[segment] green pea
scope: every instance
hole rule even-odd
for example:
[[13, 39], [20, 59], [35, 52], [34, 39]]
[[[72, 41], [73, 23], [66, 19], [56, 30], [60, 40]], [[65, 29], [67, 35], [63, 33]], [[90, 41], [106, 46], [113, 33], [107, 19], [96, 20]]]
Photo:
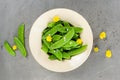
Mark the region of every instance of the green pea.
[[57, 41], [50, 46], [51, 49], [54, 49], [62, 47], [62, 46], [72, 39], [72, 38], [74, 34], [74, 29], [72, 28], [65, 36], [58, 41]]
[[77, 49], [72, 50], [68, 52], [67, 52], [70, 56], [74, 56], [82, 53], [87, 49], [87, 45], [83, 45], [83, 46]]
[[5, 41], [4, 44], [4, 46], [7, 52], [12, 56], [16, 56], [16, 54], [8, 42], [9, 41]]
[[24, 40], [24, 36], [25, 24], [24, 25], [23, 23], [19, 25], [18, 32], [18, 37], [23, 44], [23, 46], [25, 41]]

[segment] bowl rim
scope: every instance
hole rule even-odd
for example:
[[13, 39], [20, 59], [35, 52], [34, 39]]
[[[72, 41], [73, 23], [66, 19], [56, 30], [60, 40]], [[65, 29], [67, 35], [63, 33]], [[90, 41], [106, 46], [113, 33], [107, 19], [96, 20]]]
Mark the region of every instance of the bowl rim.
[[38, 62], [38, 61], [33, 54], [34, 54], [31, 49], [30, 44], [31, 32], [34, 27], [33, 26], [34, 26], [36, 22], [40, 17], [41, 16], [50, 11], [57, 10], [69, 10], [78, 14], [81, 16], [82, 16], [82, 17], [86, 22], [90, 28], [91, 35], [92, 39], [91, 43], [92, 45], [88, 56], [87, 56], [85, 61], [80, 65], [73, 69], [64, 71], [57, 71], [51, 70], [46, 68], [48, 70], [56, 72], [66, 72], [71, 71], [78, 68], [80, 66], [87, 60], [92, 50], [93, 44], [93, 33], [91, 28], [88, 22], [87, 21], [82, 15], [75, 11], [70, 9], [64, 8], [54, 8], [56, 9], [51, 9], [43, 13], [39, 16], [38, 17], [34, 22], [32, 26], [30, 30], [29, 37], [29, 45], [30, 51], [32, 54], [32, 55], [37, 62], [43, 67], [45, 68], [46, 67], [42, 65]]

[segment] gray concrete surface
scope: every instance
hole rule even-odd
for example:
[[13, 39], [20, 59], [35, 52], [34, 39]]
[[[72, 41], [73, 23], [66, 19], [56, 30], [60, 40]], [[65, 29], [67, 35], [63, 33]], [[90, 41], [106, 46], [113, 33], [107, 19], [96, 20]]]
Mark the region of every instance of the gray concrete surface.
[[[0, 80], [120, 80], [120, 29], [120, 0], [0, 0]], [[57, 73], [49, 71], [40, 66], [34, 59], [30, 52], [29, 47], [28, 41], [29, 33], [31, 27], [36, 18], [46, 11], [55, 8], [65, 8], [72, 9], [76, 11], [85, 17], [89, 23], [93, 31], [94, 41], [94, 45], [98, 45], [100, 49], [99, 53], [95, 53], [92, 51], [90, 56], [88, 59], [82, 66], [75, 70], [70, 72], [62, 73]], [[17, 56], [13, 57], [9, 55], [8, 54], [3, 47], [3, 44], [4, 40], [8, 40], [12, 45], [13, 43], [13, 37], [16, 35], [18, 26], [18, 25], [23, 22], [27, 25], [25, 30], [26, 32], [25, 36], [26, 44], [28, 52], [28, 56], [27, 58], [23, 58], [19, 52], [18, 50], [17, 52]], [[113, 53], [113, 57], [110, 59], [105, 58], [105, 51], [108, 47], [109, 48], [111, 49]], [[99, 40], [98, 37], [99, 33], [104, 30], [107, 34], [107, 40], [103, 41], [104, 40]]]

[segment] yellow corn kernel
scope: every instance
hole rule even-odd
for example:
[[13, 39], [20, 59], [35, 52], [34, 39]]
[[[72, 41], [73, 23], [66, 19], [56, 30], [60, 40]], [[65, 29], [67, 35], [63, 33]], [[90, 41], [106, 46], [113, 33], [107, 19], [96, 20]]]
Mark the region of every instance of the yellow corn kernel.
[[76, 43], [77, 41], [77, 44], [82, 44], [83, 43], [82, 39], [77, 39]]
[[14, 44], [12, 47], [13, 50], [16, 50], [17, 48], [16, 44], [15, 46]]
[[46, 41], [51, 42], [52, 40], [52, 38], [49, 34], [46, 38]]
[[58, 22], [60, 19], [60, 17], [58, 16], [54, 16], [53, 18], [53, 22]]
[[99, 36], [100, 39], [105, 39], [106, 37], [106, 32], [101, 32]]
[[98, 52], [99, 50], [99, 48], [98, 47], [94, 47], [94, 52]]
[[112, 57], [112, 53], [111, 50], [107, 49], [109, 50], [106, 50], [106, 56], [107, 58], [111, 58]]

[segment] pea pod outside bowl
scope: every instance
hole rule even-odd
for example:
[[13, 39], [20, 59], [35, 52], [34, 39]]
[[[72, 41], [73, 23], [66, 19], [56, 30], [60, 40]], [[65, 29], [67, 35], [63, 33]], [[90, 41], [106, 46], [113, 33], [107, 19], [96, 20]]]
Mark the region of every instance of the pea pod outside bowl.
[[[91, 52], [93, 43], [93, 36], [92, 31], [90, 26], [84, 17], [82, 16], [78, 13], [72, 10], [63, 8], [56, 8], [58, 9], [53, 9], [46, 12], [39, 16], [32, 26], [31, 29], [29, 37], [29, 46], [32, 54], [36, 61], [42, 66], [48, 70], [56, 72], [67, 72], [75, 69], [81, 66], [88, 58]], [[88, 46], [87, 45], [87, 50], [81, 54], [74, 56], [70, 59], [68, 60], [63, 61], [53, 60], [48, 59], [48, 55], [42, 50], [41, 49], [42, 43], [41, 38], [42, 40], [42, 34], [43, 30], [47, 27], [47, 24], [51, 21], [54, 16], [56, 16], [56, 15], [60, 17], [60, 19], [65, 20], [63, 21], [67, 21], [69, 22], [75, 26], [79, 26], [83, 28], [84, 31], [81, 34], [81, 39], [83, 40], [83, 44], [87, 44]]]

